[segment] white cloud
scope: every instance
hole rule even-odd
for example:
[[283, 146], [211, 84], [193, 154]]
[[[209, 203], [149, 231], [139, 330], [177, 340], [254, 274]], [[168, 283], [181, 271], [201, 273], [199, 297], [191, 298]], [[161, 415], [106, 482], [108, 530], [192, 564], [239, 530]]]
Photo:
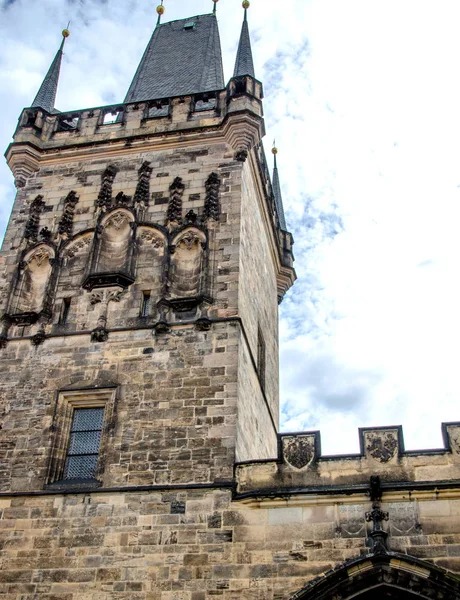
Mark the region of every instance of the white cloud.
[[[435, 6], [430, 0], [374, 0], [291, 0], [288, 7], [272, 0], [253, 0], [249, 14], [257, 73], [265, 85], [265, 106], [268, 146], [276, 136], [287, 219], [294, 229], [299, 280], [282, 306], [281, 336], [282, 410], [284, 426], [289, 429], [321, 428], [325, 453], [357, 450], [357, 426], [403, 423], [408, 448], [440, 445], [440, 421], [459, 419], [458, 401], [460, 390], [456, 359], [460, 331], [458, 274], [460, 197], [460, 83], [456, 74], [460, 43], [457, 30], [460, 13], [458, 0], [444, 0]], [[0, 124], [0, 141], [6, 148], [21, 109], [30, 103], [60, 41], [60, 31], [70, 18], [72, 35], [67, 43], [58, 100], [61, 110], [121, 102], [157, 18], [150, 3], [85, 0], [78, 1], [42, 0], [40, 11], [32, 11], [27, 0], [17, 0], [1, 13], [0, 97], [3, 118]], [[226, 76], [231, 75], [242, 16], [239, 0], [220, 0], [218, 8]], [[166, 1], [168, 20], [212, 10], [212, 0]], [[14, 193], [11, 174], [0, 166], [1, 223], [5, 224]]]

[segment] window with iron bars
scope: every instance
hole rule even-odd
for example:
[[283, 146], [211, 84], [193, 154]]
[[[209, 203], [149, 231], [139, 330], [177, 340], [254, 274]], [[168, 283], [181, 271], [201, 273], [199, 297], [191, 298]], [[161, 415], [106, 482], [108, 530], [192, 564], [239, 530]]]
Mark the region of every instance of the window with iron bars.
[[116, 392], [116, 387], [110, 387], [105, 389], [95, 388], [79, 390], [63, 390], [58, 395], [53, 422], [54, 438], [50, 455], [49, 467], [46, 483], [54, 486], [80, 484], [84, 482], [93, 485], [100, 485], [99, 479], [102, 475], [102, 469], [104, 462], [100, 458], [105, 455], [114, 427]]
[[94, 479], [96, 474], [103, 425], [104, 411], [103, 407], [95, 408], [77, 408], [74, 410], [64, 470], [64, 480], [77, 479]]

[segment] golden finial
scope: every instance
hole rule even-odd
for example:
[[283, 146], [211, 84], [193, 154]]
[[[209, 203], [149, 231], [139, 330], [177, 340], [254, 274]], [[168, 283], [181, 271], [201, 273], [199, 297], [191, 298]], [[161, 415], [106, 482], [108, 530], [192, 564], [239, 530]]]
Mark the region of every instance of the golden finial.
[[249, 0], [244, 0], [242, 3], [243, 8], [246, 10], [250, 7], [250, 3]]
[[274, 140], [272, 149], [272, 153], [277, 156], [278, 150], [276, 146], [276, 140]]
[[161, 16], [164, 14], [165, 10], [164, 6], [163, 5], [163, 0], [161, 0], [161, 5], [158, 5], [156, 9], [157, 15], [158, 13], [157, 25], [159, 25], [161, 20]]
[[65, 28], [62, 32], [62, 36], [65, 38], [68, 38], [70, 36], [70, 32], [69, 29]]

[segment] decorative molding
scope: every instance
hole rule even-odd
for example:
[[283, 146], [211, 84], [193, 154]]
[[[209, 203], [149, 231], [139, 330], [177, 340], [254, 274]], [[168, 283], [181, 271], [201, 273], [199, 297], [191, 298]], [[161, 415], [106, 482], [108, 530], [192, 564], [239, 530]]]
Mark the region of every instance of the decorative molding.
[[68, 238], [72, 235], [74, 214], [75, 214], [75, 209], [79, 199], [75, 191], [70, 191], [65, 200], [64, 205], [64, 209], [63, 214], [59, 222], [58, 227], [58, 234], [64, 238]]
[[197, 224], [198, 216], [196, 212], [192, 209], [185, 215], [185, 223], [188, 225], [192, 225], [192, 226]]
[[204, 218], [207, 219], [219, 220], [220, 214], [220, 200], [219, 196], [221, 181], [217, 173], [213, 171], [208, 178], [205, 184], [206, 190], [206, 194], [204, 208]]
[[103, 173], [102, 178], [101, 186], [96, 203], [96, 206], [101, 209], [107, 211], [112, 207], [112, 188], [114, 180], [118, 170], [115, 166], [109, 165]]
[[29, 213], [29, 217], [25, 227], [24, 236], [26, 240], [30, 243], [34, 243], [38, 241], [39, 226], [40, 220], [40, 216], [43, 211], [45, 205], [42, 195], [38, 195], [32, 202], [30, 205]]
[[88, 249], [91, 244], [93, 237], [92, 233], [91, 235], [87, 235], [78, 237], [74, 240], [72, 240], [70, 244], [65, 248], [64, 252], [64, 256], [71, 259], [79, 254], [86, 249]]
[[211, 330], [212, 326], [212, 320], [207, 317], [200, 317], [195, 323], [195, 328], [199, 331], [205, 332]]
[[117, 286], [115, 287], [107, 288], [103, 290], [99, 290], [91, 292], [89, 299], [91, 305], [101, 304], [100, 313], [97, 322], [97, 326], [91, 333], [91, 342], [106, 342], [109, 336], [109, 332], [106, 326], [107, 324], [107, 320], [108, 306], [110, 302], [120, 302], [123, 296], [125, 291], [123, 288]]
[[181, 177], [176, 177], [170, 187], [170, 197], [167, 212], [166, 220], [166, 224], [173, 224], [180, 225], [182, 222], [182, 205], [183, 197], [185, 186]]
[[127, 213], [124, 211], [119, 211], [115, 210], [115, 211], [111, 213], [103, 223], [103, 229], [108, 228], [106, 227], [113, 226], [117, 230], [121, 229], [121, 228], [125, 223], [132, 222], [132, 215]]
[[139, 233], [139, 238], [143, 243], [148, 244], [156, 248], [164, 248], [165, 244], [165, 240], [163, 239], [159, 233], [152, 229], [148, 229], [144, 227], [138, 229]]
[[150, 162], [146, 161], [141, 165], [138, 171], [138, 181], [136, 189], [133, 200], [134, 205], [137, 209], [142, 208], [146, 208], [149, 206], [150, 194], [150, 179], [153, 169], [150, 165]]
[[105, 327], [99, 326], [98, 325], [91, 333], [91, 342], [96, 343], [102, 343], [107, 341], [109, 337], [109, 333], [108, 331]]
[[388, 552], [387, 543], [388, 533], [382, 529], [382, 523], [389, 520], [389, 513], [381, 510], [379, 501], [373, 503], [371, 511], [365, 513], [366, 522], [372, 522], [372, 529], [369, 534], [371, 545], [371, 552], [374, 554], [384, 554]]
[[32, 336], [31, 341], [33, 345], [37, 347], [43, 343], [47, 337], [45, 332], [44, 329], [40, 329], [36, 334]]

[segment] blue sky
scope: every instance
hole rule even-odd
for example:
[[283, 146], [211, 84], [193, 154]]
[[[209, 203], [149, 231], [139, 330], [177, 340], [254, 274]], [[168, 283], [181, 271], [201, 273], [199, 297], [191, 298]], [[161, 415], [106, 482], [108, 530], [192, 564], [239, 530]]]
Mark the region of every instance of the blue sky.
[[[321, 429], [325, 453], [357, 451], [357, 427], [403, 423], [407, 448], [440, 446], [440, 421], [460, 420], [457, 340], [460, 336], [458, 265], [460, 242], [457, 230], [460, 214], [460, 83], [457, 75], [460, 44], [457, 28], [460, 16], [459, 1], [397, 0], [290, 0], [289, 4], [266, 0], [252, 0], [249, 18], [257, 74], [265, 86], [266, 148], [275, 137], [280, 151], [278, 156], [287, 220], [295, 236], [296, 269], [300, 278], [281, 307], [281, 387], [283, 427], [288, 430]], [[156, 21], [155, 3], [113, 0], [109, 3], [95, 0], [42, 0], [39, 11], [30, 11], [30, 0], [16, 0], [0, 9], [0, 98], [2, 105], [0, 143], [6, 149], [21, 109], [30, 104], [60, 42], [60, 32], [70, 18], [72, 34], [67, 42], [57, 107], [66, 110], [121, 102]], [[242, 16], [240, 0], [219, 0], [218, 11], [227, 79], [232, 71]], [[212, 10], [212, 0], [165, 0], [166, 18], [175, 19]], [[14, 196], [13, 178], [3, 162], [0, 166], [0, 228], [4, 228]]]

